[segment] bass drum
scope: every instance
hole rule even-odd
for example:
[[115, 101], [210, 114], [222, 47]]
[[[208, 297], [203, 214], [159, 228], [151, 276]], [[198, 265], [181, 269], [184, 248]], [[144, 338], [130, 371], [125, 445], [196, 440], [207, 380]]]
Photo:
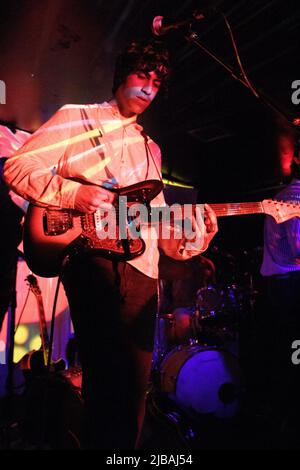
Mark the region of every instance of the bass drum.
[[160, 373], [160, 382], [161, 392], [166, 393], [169, 398], [173, 401], [182, 409], [194, 417], [198, 415], [213, 415], [218, 418], [231, 418], [235, 416], [239, 410], [240, 405], [241, 387], [241, 374], [237, 359], [231, 353], [215, 348], [209, 348], [198, 346], [188, 346], [178, 347], [172, 350], [164, 359], [161, 364]]

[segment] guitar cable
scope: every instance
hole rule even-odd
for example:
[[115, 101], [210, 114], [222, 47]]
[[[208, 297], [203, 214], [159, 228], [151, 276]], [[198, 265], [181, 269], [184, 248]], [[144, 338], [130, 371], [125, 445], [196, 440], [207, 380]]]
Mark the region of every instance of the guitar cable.
[[41, 449], [43, 449], [46, 442], [46, 434], [47, 426], [49, 419], [47, 415], [50, 384], [51, 361], [52, 355], [54, 334], [55, 324], [55, 317], [57, 305], [58, 295], [64, 268], [69, 259], [68, 254], [64, 259], [60, 270], [58, 278], [54, 297], [52, 310], [51, 317], [51, 321], [49, 343], [49, 348], [46, 367], [45, 383], [44, 394], [43, 392], [41, 411], [41, 423], [39, 447]]
[[58, 278], [54, 297], [52, 310], [51, 317], [50, 335], [49, 340], [49, 350], [47, 360], [46, 368], [47, 372], [50, 372], [53, 343], [54, 336], [55, 318], [59, 289], [61, 284], [61, 280], [63, 272], [63, 269], [65, 265], [65, 262], [63, 262], [62, 268], [59, 274]]

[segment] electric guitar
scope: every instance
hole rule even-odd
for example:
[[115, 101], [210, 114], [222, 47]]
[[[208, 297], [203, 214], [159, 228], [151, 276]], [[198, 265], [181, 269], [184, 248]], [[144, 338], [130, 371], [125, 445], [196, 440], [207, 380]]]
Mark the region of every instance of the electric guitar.
[[25, 259], [30, 269], [36, 274], [43, 277], [54, 277], [59, 274], [65, 256], [71, 253], [77, 253], [81, 252], [97, 254], [107, 258], [122, 261], [130, 260], [142, 254], [145, 249], [145, 241], [140, 237], [132, 237], [129, 229], [123, 234], [118, 224], [121, 197], [126, 197], [127, 208], [137, 203], [150, 206], [150, 201], [160, 193], [164, 184], [159, 180], [148, 180], [143, 182], [131, 185], [123, 188], [111, 189], [116, 195], [114, 204], [116, 217], [115, 232], [115, 237], [108, 236], [106, 227], [102, 225], [103, 211], [98, 210], [93, 213], [83, 213], [73, 210], [55, 210], [40, 207], [30, 204], [25, 219], [23, 238]]
[[[24, 227], [24, 253], [26, 261], [31, 270], [42, 277], [53, 277], [59, 274], [64, 259], [68, 254], [81, 252], [97, 254], [107, 258], [125, 261], [133, 259], [143, 253], [145, 249], [145, 243], [141, 237], [132, 238], [129, 229], [126, 238], [120, 237], [118, 230], [115, 238], [104, 236], [106, 228], [102, 228], [100, 210], [90, 214], [81, 214], [71, 210], [56, 210], [30, 205], [26, 217]], [[272, 216], [278, 224], [291, 218], [300, 216], [300, 204], [292, 202], [283, 202], [269, 199], [261, 202], [227, 203], [210, 204], [218, 217], [262, 213]], [[118, 210], [118, 199], [122, 196], [127, 196], [127, 206], [138, 203], [147, 204], [162, 190], [162, 183], [158, 180], [149, 180], [113, 191], [117, 192], [116, 210]]]
[[[41, 291], [38, 285], [37, 278], [33, 275], [28, 275], [26, 279], [29, 285], [29, 288], [36, 298], [38, 306], [39, 320], [40, 332], [42, 344], [40, 350], [33, 350], [23, 356], [19, 363], [21, 371], [30, 371], [37, 375], [39, 375], [45, 372], [48, 362], [49, 350], [49, 345], [50, 345], [46, 322], [43, 301]], [[61, 371], [65, 369], [66, 365], [64, 359], [59, 359], [56, 361], [51, 361], [51, 371]]]

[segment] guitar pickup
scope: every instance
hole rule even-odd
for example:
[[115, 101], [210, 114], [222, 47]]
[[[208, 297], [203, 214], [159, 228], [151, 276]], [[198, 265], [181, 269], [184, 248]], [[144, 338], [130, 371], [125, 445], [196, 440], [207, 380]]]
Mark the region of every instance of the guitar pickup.
[[60, 235], [65, 233], [73, 227], [73, 218], [69, 211], [57, 210], [45, 210], [43, 217], [43, 226], [45, 235], [51, 236]]

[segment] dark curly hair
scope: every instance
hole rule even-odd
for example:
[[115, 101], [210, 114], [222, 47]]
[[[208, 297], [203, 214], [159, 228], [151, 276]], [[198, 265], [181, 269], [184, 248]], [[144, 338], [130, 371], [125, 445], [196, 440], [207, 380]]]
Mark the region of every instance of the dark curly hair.
[[166, 89], [170, 73], [169, 56], [168, 51], [162, 42], [155, 40], [147, 41], [133, 41], [129, 43], [125, 50], [121, 52], [117, 58], [115, 67], [112, 91], [114, 95], [120, 85], [124, 82], [128, 75], [137, 71], [144, 71], [148, 72], [155, 71], [157, 75], [162, 81], [162, 88]]

